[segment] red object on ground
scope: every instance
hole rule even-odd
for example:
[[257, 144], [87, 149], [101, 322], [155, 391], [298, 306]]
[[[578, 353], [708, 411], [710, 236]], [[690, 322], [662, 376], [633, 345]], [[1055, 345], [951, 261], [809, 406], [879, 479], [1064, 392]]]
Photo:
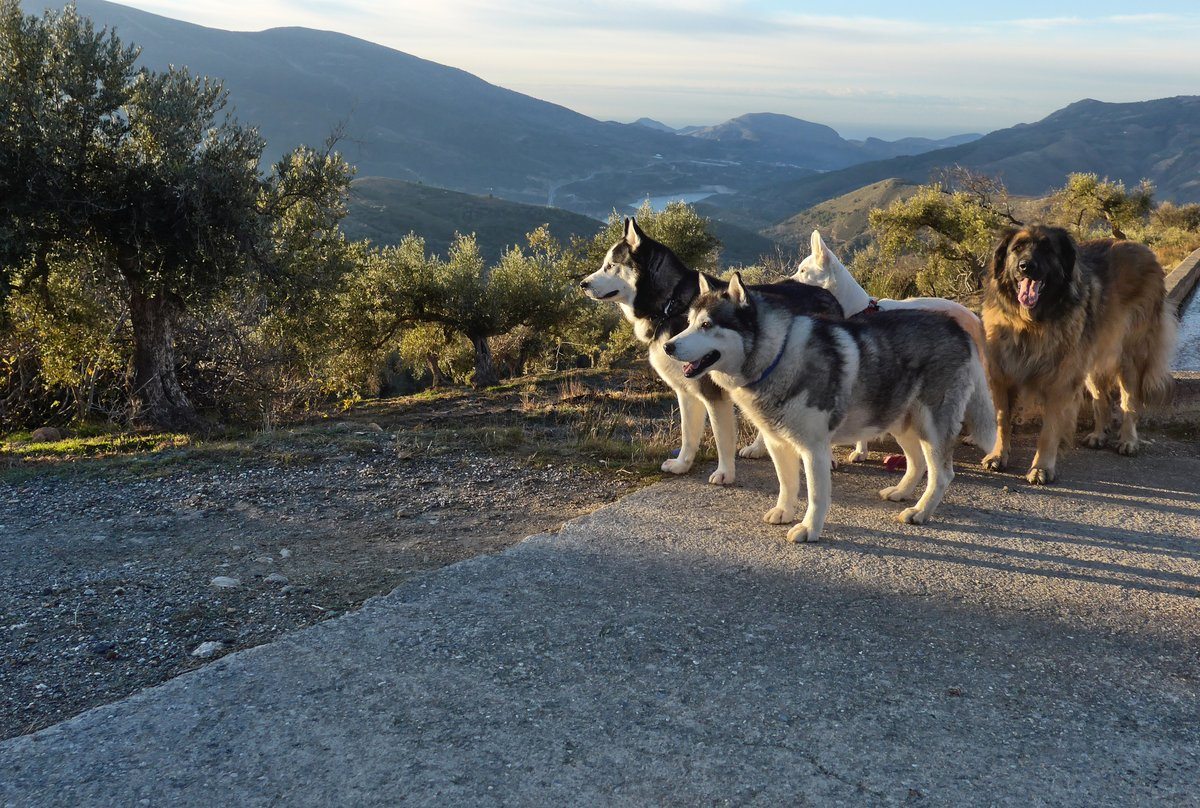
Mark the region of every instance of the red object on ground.
[[902, 472], [906, 470], [906, 457], [902, 454], [895, 454], [885, 457], [883, 463], [886, 470], [893, 472]]

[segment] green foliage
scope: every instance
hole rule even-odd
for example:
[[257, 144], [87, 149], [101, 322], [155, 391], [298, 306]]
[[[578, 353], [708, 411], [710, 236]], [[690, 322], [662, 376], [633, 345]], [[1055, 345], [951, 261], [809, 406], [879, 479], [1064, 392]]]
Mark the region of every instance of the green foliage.
[[[719, 271], [720, 242], [712, 232], [710, 221], [696, 212], [693, 207], [680, 201], [672, 201], [661, 211], [654, 211], [646, 201], [635, 214], [639, 225], [647, 235], [670, 248], [688, 267], [706, 271]], [[591, 242], [587, 255], [594, 267], [598, 268], [601, 260], [611, 246], [623, 237], [624, 227], [624, 216], [614, 211], [609, 218], [607, 224]]]
[[[110, 31], [98, 32], [69, 5], [64, 12], [25, 17], [15, 2], [2, 0], [0, 16], [0, 158], [0, 292], [37, 288], [54, 310], [53, 295], [86, 283], [124, 292], [133, 340], [128, 360], [135, 415], [154, 424], [193, 424], [192, 404], [179, 381], [174, 332], [190, 309], [194, 330], [223, 351], [207, 358], [186, 342], [179, 347], [191, 361], [183, 362], [203, 396], [230, 354], [253, 357], [258, 368], [280, 362], [282, 371], [296, 373], [314, 361], [305, 345], [318, 344], [328, 321], [319, 314], [324, 301], [358, 259], [338, 228], [352, 169], [336, 154], [301, 148], [284, 158], [265, 176], [258, 169], [265, 142], [255, 129], [239, 124], [226, 113], [226, 94], [220, 83], [173, 67], [162, 73], [134, 70], [137, 49], [124, 47]], [[248, 374], [228, 370], [226, 389], [245, 385]], [[40, 343], [48, 344], [53, 331], [39, 327]], [[50, 275], [77, 272], [73, 282]], [[42, 361], [43, 373], [54, 374], [54, 365]]]
[[1153, 185], [1146, 179], [1130, 192], [1123, 182], [1104, 179], [1093, 173], [1075, 173], [1068, 176], [1065, 186], [1051, 195], [1052, 210], [1055, 221], [1071, 229], [1077, 238], [1084, 239], [1105, 236], [1128, 238], [1130, 233], [1141, 228], [1153, 208]]
[[898, 200], [885, 209], [872, 211], [869, 222], [876, 239], [877, 252], [862, 256], [854, 266], [861, 274], [879, 278], [881, 265], [894, 264], [904, 255], [914, 255], [922, 259], [924, 265], [913, 280], [916, 290], [925, 295], [948, 296], [967, 293], [979, 288], [993, 244], [994, 235], [1004, 222], [1000, 212], [966, 190], [951, 190], [939, 185], [929, 185], [921, 188], [909, 198]]
[[69, 262], [55, 262], [48, 276], [35, 288], [13, 292], [5, 302], [4, 318], [7, 326], [0, 334], [0, 347], [4, 357], [0, 367], [0, 390], [6, 391], [2, 419], [9, 426], [34, 416], [46, 420], [83, 419], [93, 415], [111, 416], [124, 408], [123, 382], [130, 342], [128, 314], [119, 296], [110, 288], [92, 281]]
[[475, 353], [474, 384], [491, 385], [498, 380], [489, 339], [524, 328], [531, 336], [527, 345], [518, 347], [517, 368], [525, 364], [521, 354], [528, 354], [535, 346], [532, 336], [558, 325], [578, 303], [571, 276], [575, 262], [543, 227], [530, 234], [528, 248], [510, 248], [494, 266], [485, 265], [474, 236], [458, 236], [445, 258], [427, 255], [424, 241], [412, 234], [396, 246], [373, 251], [362, 270], [347, 278], [335, 308], [350, 352], [368, 361], [356, 364], [361, 372], [378, 355], [398, 348], [395, 341], [404, 328], [418, 324], [426, 328], [401, 354], [413, 365], [429, 366], [429, 354], [440, 336], [442, 346], [450, 344], [454, 333], [470, 341]]

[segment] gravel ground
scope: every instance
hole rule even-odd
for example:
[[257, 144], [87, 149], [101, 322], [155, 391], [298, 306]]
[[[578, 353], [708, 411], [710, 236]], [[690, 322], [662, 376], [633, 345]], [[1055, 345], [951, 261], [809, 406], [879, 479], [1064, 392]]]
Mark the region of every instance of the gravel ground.
[[31, 732], [200, 666], [233, 650], [261, 644], [287, 631], [333, 617], [391, 589], [415, 573], [498, 550], [613, 500], [639, 484], [632, 478], [601, 471], [529, 462], [528, 458], [466, 447], [431, 455], [414, 450], [391, 432], [368, 430], [354, 435], [354, 453], [333, 443], [321, 454], [296, 461], [288, 456], [254, 455], [147, 470], [103, 465], [87, 473], [46, 473], [0, 487], [0, 738]]

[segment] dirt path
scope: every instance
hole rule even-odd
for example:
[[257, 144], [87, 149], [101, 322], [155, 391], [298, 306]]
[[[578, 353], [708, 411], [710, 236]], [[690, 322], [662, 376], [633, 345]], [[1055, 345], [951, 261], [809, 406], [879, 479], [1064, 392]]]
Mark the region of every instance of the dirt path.
[[[309, 428], [301, 436], [278, 435], [262, 446], [240, 446], [227, 451], [185, 453], [170, 463], [152, 456], [120, 463], [84, 460], [30, 471], [0, 485], [0, 738], [23, 734], [161, 682], [233, 651], [269, 641], [282, 633], [344, 613], [421, 572], [501, 549], [607, 503], [643, 483], [637, 474], [620, 473], [585, 455], [565, 460], [524, 442], [527, 428], [570, 445], [572, 436], [531, 409], [529, 424], [512, 420], [520, 390], [480, 399], [466, 394], [448, 400], [367, 407], [350, 422]], [[213, 652], [193, 655], [206, 642]]]

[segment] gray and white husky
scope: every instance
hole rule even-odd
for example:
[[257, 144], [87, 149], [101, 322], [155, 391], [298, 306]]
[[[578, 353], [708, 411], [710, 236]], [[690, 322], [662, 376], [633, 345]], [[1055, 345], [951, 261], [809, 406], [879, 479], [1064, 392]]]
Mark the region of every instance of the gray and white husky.
[[766, 523], [792, 523], [796, 514], [801, 459], [807, 480], [808, 504], [802, 521], [787, 532], [789, 541], [815, 541], [820, 535], [830, 506], [830, 443], [852, 442], [890, 431], [905, 453], [908, 468], [899, 483], [879, 491], [883, 500], [909, 500], [928, 469], [929, 481], [920, 500], [900, 513], [899, 520], [920, 525], [932, 516], [953, 477], [953, 450], [965, 415], [975, 427], [980, 445], [989, 446], [994, 425], [992, 400], [977, 347], [957, 322], [939, 314], [913, 310], [881, 313], [860, 320], [838, 321], [794, 314], [742, 282], [737, 273], [725, 289], [714, 289], [702, 278], [699, 294], [689, 311], [687, 327], [663, 346], [664, 352], [679, 362], [683, 377], [694, 381], [708, 378], [730, 393], [735, 404], [763, 431], [780, 485], [777, 504], [764, 515]]
[[[701, 278], [708, 289], [723, 290], [727, 283], [687, 267], [669, 248], [649, 237], [632, 217], [625, 218], [624, 235], [608, 251], [600, 268], [579, 283], [590, 298], [615, 302], [632, 325], [638, 339], [649, 345], [649, 362], [658, 374], [676, 393], [681, 416], [681, 445], [678, 455], [662, 463], [661, 470], [676, 474], [686, 473], [693, 464], [703, 432], [706, 413], [712, 425], [718, 456], [717, 468], [708, 479], [711, 484], [729, 485], [735, 481], [737, 427], [733, 404], [726, 392], [707, 378], [689, 378], [683, 374], [678, 363], [668, 359], [661, 346], [686, 327], [688, 309], [700, 290]], [[842, 310], [835, 297], [824, 289], [789, 280], [778, 283], [748, 287], [786, 312], [842, 318]]]

